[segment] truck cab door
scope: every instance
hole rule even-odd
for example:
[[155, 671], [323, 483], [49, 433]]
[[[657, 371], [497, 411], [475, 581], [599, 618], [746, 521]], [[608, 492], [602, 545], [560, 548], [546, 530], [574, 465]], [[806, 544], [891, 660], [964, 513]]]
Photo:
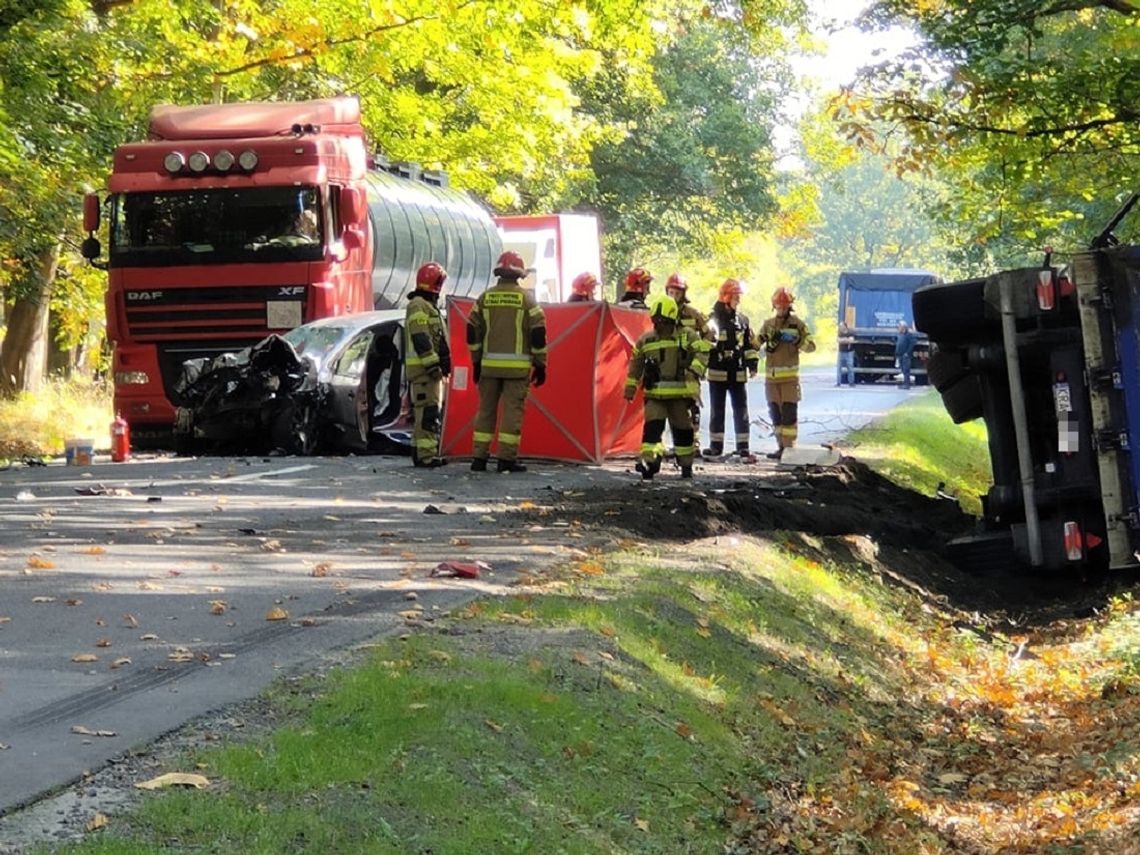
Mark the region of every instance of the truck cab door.
[[372, 330], [366, 330], [355, 337], [336, 360], [330, 381], [330, 400], [331, 416], [336, 427], [345, 432], [351, 444], [365, 444], [367, 440], [369, 399], [367, 385], [367, 360], [374, 336]]

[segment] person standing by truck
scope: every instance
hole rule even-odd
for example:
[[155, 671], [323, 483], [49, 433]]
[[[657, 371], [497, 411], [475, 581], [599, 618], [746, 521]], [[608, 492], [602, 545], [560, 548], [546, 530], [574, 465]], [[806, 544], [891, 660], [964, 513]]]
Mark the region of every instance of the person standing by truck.
[[[517, 460], [525, 404], [531, 382], [538, 388], [546, 381], [547, 345], [545, 315], [531, 293], [521, 286], [520, 280], [527, 275], [525, 263], [519, 253], [507, 251], [501, 254], [494, 270], [497, 281], [477, 298], [467, 321], [466, 337], [473, 364], [473, 378], [478, 386], [479, 406], [474, 423], [472, 471], [486, 471], [490, 447], [498, 432], [498, 472], [526, 472], [526, 467]], [[499, 419], [500, 402], [503, 414]]]
[[798, 431], [798, 403], [801, 399], [801, 389], [799, 381], [799, 356], [801, 352], [809, 353], [817, 349], [806, 323], [792, 314], [794, 297], [788, 288], [780, 286], [773, 293], [771, 302], [776, 314], [764, 322], [759, 333], [759, 339], [766, 353], [765, 389], [771, 420], [778, 444], [777, 451], [767, 454], [769, 459], [780, 460], [785, 449], [795, 447]]
[[841, 321], [838, 326], [837, 345], [838, 352], [837, 369], [837, 379], [836, 386], [842, 386], [845, 378], [851, 386], [855, 386], [854, 361], [854, 350], [855, 338], [845, 321]]
[[897, 327], [897, 335], [895, 349], [896, 364], [900, 371], [900, 379], [899, 388], [906, 389], [911, 388], [911, 377], [914, 348], [917, 340], [916, 335], [910, 331], [909, 326], [905, 320], [899, 320]]
[[451, 361], [444, 324], [437, 304], [447, 277], [446, 270], [437, 262], [429, 262], [418, 269], [414, 290], [410, 293], [405, 318], [405, 367], [414, 415], [412, 443], [413, 466], [433, 468], [444, 465], [446, 460], [438, 456], [440, 435], [443, 380], [450, 374]]
[[630, 269], [625, 278], [625, 290], [619, 298], [617, 305], [630, 308], [647, 309], [647, 297], [653, 277], [649, 271], [641, 267]]
[[571, 294], [566, 301], [570, 303], [596, 301], [596, 293], [599, 283], [597, 277], [591, 272], [587, 271], [579, 274], [573, 279], [571, 287]]
[[[712, 346], [712, 337], [707, 319], [687, 298], [687, 280], [678, 272], [672, 272], [666, 281], [665, 290], [666, 295], [674, 299], [678, 307], [681, 327], [694, 333], [697, 338], [697, 347], [702, 347], [707, 355]], [[695, 436], [700, 434], [700, 406], [701, 398], [698, 381], [697, 393], [691, 400], [691, 414]]]
[[750, 425], [746, 385], [748, 379], [756, 375], [759, 363], [757, 343], [748, 318], [738, 310], [744, 288], [735, 278], [728, 278], [722, 283], [717, 300], [710, 314], [710, 328], [713, 338], [707, 373], [711, 411], [710, 424], [710, 446], [703, 452], [706, 457], [718, 457], [723, 456], [726, 396], [732, 400], [736, 449], [743, 462], [754, 462], [750, 449]]

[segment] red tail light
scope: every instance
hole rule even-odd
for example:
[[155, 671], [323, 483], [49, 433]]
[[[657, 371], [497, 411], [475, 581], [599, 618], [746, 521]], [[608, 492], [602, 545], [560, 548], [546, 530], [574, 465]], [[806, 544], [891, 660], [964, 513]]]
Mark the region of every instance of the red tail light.
[[1077, 523], [1073, 521], [1068, 521], [1064, 523], [1064, 547], [1068, 561], [1079, 561], [1083, 556], [1082, 534]]

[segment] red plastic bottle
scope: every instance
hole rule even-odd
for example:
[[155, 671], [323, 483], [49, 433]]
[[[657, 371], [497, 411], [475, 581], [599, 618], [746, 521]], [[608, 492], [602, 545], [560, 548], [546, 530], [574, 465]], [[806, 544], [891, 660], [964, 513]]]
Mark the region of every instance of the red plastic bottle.
[[129, 424], [118, 413], [111, 426], [111, 462], [124, 462], [130, 458], [130, 433]]

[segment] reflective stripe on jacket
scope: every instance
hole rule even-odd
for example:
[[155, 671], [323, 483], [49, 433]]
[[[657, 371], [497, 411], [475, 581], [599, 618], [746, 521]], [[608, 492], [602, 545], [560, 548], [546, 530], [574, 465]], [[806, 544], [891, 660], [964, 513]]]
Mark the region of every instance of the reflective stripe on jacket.
[[440, 356], [447, 351], [446, 336], [441, 314], [437, 306], [425, 298], [413, 294], [407, 305], [404, 328], [404, 350], [407, 380], [412, 382], [426, 378], [431, 370], [440, 364]]
[[758, 346], [747, 316], [719, 301], [714, 306], [709, 321], [709, 325], [713, 343], [709, 359], [708, 380], [720, 382], [746, 382], [748, 373], [757, 371], [759, 363]]
[[785, 318], [775, 316], [766, 320], [760, 330], [759, 339], [766, 353], [766, 379], [772, 382], [784, 382], [798, 380], [799, 374], [799, 354], [814, 352], [816, 346], [806, 323], [795, 315], [790, 314]]
[[680, 328], [671, 336], [663, 336], [655, 331], [646, 332], [638, 339], [631, 354], [625, 388], [628, 395], [641, 384], [646, 398], [657, 399], [699, 398], [699, 380], [706, 374], [708, 344], [690, 330]]
[[533, 365], [546, 365], [547, 356], [545, 314], [530, 292], [525, 290], [513, 280], [500, 278], [496, 283], [481, 294], [474, 305], [468, 318], [467, 342], [473, 361], [482, 363], [482, 376], [513, 379], [528, 377]]

